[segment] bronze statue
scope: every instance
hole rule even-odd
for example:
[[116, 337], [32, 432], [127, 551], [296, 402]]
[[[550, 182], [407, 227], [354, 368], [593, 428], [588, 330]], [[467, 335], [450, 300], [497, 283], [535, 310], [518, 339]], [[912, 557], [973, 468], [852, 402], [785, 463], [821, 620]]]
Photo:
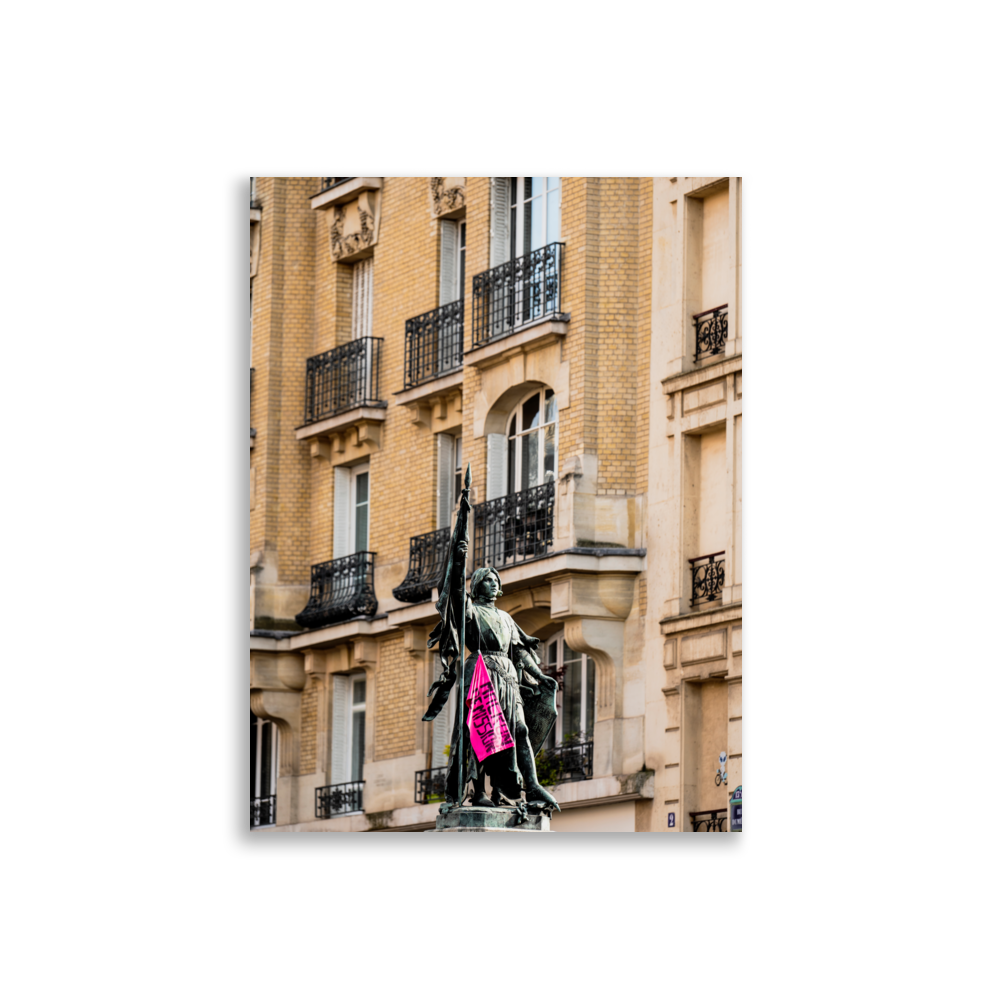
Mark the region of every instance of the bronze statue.
[[[464, 647], [469, 649], [458, 694], [464, 710], [456, 713], [446, 787], [446, 810], [465, 801], [458, 788], [470, 777], [473, 784], [471, 804], [482, 807], [516, 805], [524, 792], [528, 805], [548, 811], [560, 808], [550, 793], [538, 783], [534, 759], [554, 722], [556, 681], [540, 670], [537, 649], [541, 640], [525, 634], [507, 613], [495, 607], [495, 601], [502, 593], [499, 575], [493, 567], [477, 568], [472, 575], [470, 594], [465, 594], [465, 566], [468, 543], [469, 492], [472, 466], [467, 466], [459, 511], [436, 607], [442, 618], [427, 640], [429, 648], [439, 643], [443, 671], [428, 693], [434, 697], [422, 720], [431, 722], [445, 705], [455, 682]], [[467, 726], [469, 708], [464, 702], [480, 652], [515, 746], [478, 760], [471, 750]], [[488, 773], [492, 786], [492, 800], [485, 795], [485, 780]]]

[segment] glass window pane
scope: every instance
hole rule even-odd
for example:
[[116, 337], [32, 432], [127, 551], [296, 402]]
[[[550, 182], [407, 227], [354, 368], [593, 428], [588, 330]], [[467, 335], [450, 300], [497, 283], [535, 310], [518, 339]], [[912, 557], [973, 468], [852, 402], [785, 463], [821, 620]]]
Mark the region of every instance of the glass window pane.
[[256, 797], [257, 793], [256, 777], [257, 771], [257, 733], [256, 718], [251, 709], [251, 737], [250, 744], [251, 760], [250, 764], [251, 782], [251, 798]]
[[364, 744], [365, 734], [365, 711], [354, 712], [352, 738], [351, 775], [351, 781], [358, 781], [362, 779], [363, 773]]
[[561, 210], [560, 190], [551, 191], [547, 196], [547, 234], [546, 239], [548, 243], [558, 242], [561, 237]]
[[591, 657], [587, 657], [587, 666], [586, 670], [587, 686], [585, 730], [589, 740], [593, 738], [594, 722], [596, 715], [595, 676], [595, 662]]
[[522, 490], [538, 485], [539, 480], [538, 431], [524, 436], [522, 440], [522, 455], [521, 486]]
[[565, 661], [565, 667], [563, 701], [563, 725], [562, 729], [564, 742], [577, 736], [581, 730], [581, 660]]
[[357, 506], [355, 524], [356, 524], [355, 539], [355, 552], [363, 552], [367, 551], [368, 545], [368, 503]]
[[259, 783], [260, 797], [268, 797], [272, 792], [270, 787], [271, 769], [271, 750], [272, 728], [270, 724], [265, 723], [261, 728], [261, 757]]
[[366, 502], [368, 499], [368, 473], [362, 473], [357, 476], [356, 481], [356, 502], [359, 504]]
[[558, 660], [558, 642], [552, 642], [548, 648], [548, 665], [551, 667], [556, 667]]
[[[547, 244], [545, 228], [546, 220], [540, 198], [537, 202], [528, 203], [525, 207], [527, 212], [532, 205], [537, 206], [535, 211], [531, 212], [530, 223], [531, 239], [530, 250], [537, 250]], [[553, 196], [548, 196], [550, 201]]]
[[354, 683], [353, 698], [353, 704], [357, 705], [366, 703], [366, 679], [360, 679]]
[[526, 188], [525, 199], [543, 194], [546, 186], [546, 178], [543, 177], [525, 178]]
[[553, 390], [548, 389], [545, 395], [545, 423], [553, 422], [557, 420], [557, 402]]
[[560, 177], [547, 177], [547, 185], [549, 190], [552, 190], [560, 186]]
[[537, 427], [539, 422], [540, 398], [540, 394], [535, 394], [528, 399], [523, 405], [523, 428], [526, 430], [530, 428]]
[[555, 425], [549, 423], [544, 430], [544, 483], [553, 482], [555, 477], [556, 448], [555, 445]]

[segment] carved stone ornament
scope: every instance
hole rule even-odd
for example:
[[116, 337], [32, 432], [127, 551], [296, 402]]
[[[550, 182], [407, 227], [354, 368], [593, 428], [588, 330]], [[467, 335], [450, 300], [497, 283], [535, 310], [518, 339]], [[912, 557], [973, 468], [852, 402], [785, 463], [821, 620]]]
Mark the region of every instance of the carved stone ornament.
[[439, 217], [461, 209], [465, 207], [465, 177], [431, 177], [431, 190], [434, 216]]
[[331, 209], [330, 244], [331, 254], [333, 262], [345, 261], [375, 245], [378, 232], [380, 191], [368, 191], [361, 194], [357, 200], [341, 205], [334, 205]]
[[250, 277], [252, 278], [256, 276], [259, 258], [260, 238], [260, 232], [261, 228], [260, 223], [251, 222], [250, 231]]

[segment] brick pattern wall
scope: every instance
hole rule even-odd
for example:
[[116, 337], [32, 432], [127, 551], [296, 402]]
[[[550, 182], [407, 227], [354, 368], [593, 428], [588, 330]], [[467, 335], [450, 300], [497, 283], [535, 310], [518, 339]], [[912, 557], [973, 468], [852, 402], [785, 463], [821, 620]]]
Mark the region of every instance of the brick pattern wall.
[[414, 752], [415, 721], [418, 709], [414, 703], [415, 661], [403, 647], [403, 639], [399, 637], [380, 643], [379, 663], [376, 673], [375, 737], [374, 758], [378, 760], [408, 755]]
[[317, 762], [317, 723], [319, 698], [322, 682], [316, 676], [310, 676], [301, 697], [301, 773], [306, 774], [312, 773], [316, 770]]

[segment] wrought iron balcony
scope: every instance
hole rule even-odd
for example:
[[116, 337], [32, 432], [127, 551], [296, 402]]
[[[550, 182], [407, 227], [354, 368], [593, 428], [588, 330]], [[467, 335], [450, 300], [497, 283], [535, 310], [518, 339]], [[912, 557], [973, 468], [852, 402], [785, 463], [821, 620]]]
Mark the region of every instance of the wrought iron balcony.
[[379, 398], [380, 357], [383, 338], [362, 337], [327, 352], [307, 359], [304, 424], [310, 424], [360, 406], [387, 406], [386, 402]]
[[701, 360], [706, 357], [721, 354], [725, 349], [725, 344], [728, 333], [728, 305], [724, 304], [694, 315], [693, 319], [696, 330], [696, 340], [695, 361]]
[[693, 606], [721, 599], [724, 582], [724, 568], [725, 560], [717, 557], [724, 556], [725, 552], [723, 551], [688, 560], [692, 571], [692, 598], [691, 602]]
[[352, 179], [349, 177], [326, 177], [321, 179], [322, 184], [320, 193], [323, 193], [340, 184]]
[[548, 552], [553, 543], [555, 483], [551, 482], [481, 503], [474, 507], [475, 538], [474, 543], [474, 566], [508, 566], [541, 556]]
[[705, 832], [726, 832], [724, 826], [727, 820], [727, 808], [720, 809], [688, 812], [695, 832], [699, 832], [703, 823], [705, 827]]
[[296, 617], [296, 621], [305, 628], [317, 628], [359, 616], [373, 616], [378, 609], [373, 580], [375, 552], [360, 552], [311, 567], [311, 590], [308, 604]]
[[406, 321], [406, 348], [404, 389], [409, 389], [462, 367], [464, 324], [464, 299], [444, 305]]
[[315, 816], [319, 819], [327, 819], [340, 814], [362, 811], [363, 807], [363, 789], [365, 782], [361, 780], [320, 787], [315, 789]]
[[264, 797], [251, 798], [251, 829], [263, 826], [274, 825], [276, 821], [276, 794]]
[[397, 600], [413, 603], [429, 600], [432, 595], [432, 589], [441, 583], [447, 560], [447, 550], [450, 538], [450, 531], [447, 527], [426, 534], [411, 537], [408, 570], [403, 582], [391, 592]]
[[472, 349], [477, 348], [547, 317], [561, 316], [561, 275], [563, 243], [553, 243], [473, 277], [473, 316]]
[[415, 788], [414, 799], [417, 804], [427, 804], [428, 802], [443, 801], [446, 795], [447, 766], [415, 772]]
[[564, 782], [586, 780], [593, 777], [593, 741], [574, 743], [540, 751], [536, 759], [536, 767], [540, 783], [544, 785], [554, 785]]

